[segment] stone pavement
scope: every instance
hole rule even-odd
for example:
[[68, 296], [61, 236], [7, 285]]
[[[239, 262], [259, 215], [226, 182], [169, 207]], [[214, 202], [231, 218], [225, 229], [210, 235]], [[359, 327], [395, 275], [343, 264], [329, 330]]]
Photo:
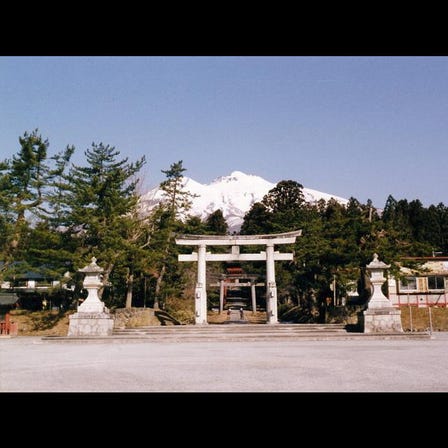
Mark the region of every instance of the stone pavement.
[[232, 309], [227, 310], [228, 315], [228, 319], [226, 323], [233, 323], [231, 324], [238, 323], [247, 323], [247, 321], [244, 316], [244, 310], [242, 316], [240, 310]]
[[81, 342], [62, 343], [46, 342], [37, 337], [19, 337], [0, 340], [0, 392], [448, 392], [448, 333], [434, 333], [432, 339], [421, 339], [374, 340], [368, 339], [311, 341], [307, 340], [226, 341], [168, 342]]

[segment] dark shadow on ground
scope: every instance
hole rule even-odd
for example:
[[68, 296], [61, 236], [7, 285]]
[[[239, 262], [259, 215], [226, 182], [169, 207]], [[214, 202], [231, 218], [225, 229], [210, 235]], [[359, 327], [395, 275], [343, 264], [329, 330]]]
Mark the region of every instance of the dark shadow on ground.
[[183, 325], [179, 321], [167, 313], [168, 312], [161, 310], [155, 311], [155, 315], [159, 320], [162, 326], [171, 325]]
[[51, 311], [46, 314], [38, 316], [34, 315], [30, 315], [30, 321], [33, 326], [32, 330], [34, 331], [43, 330], [47, 330], [51, 329], [62, 319], [66, 317], [66, 312], [61, 311], [56, 313]]
[[358, 311], [356, 314], [357, 318], [357, 322], [352, 324], [346, 324], [345, 327], [346, 331], [352, 333], [352, 332], [361, 333], [364, 331], [364, 316], [363, 311]]

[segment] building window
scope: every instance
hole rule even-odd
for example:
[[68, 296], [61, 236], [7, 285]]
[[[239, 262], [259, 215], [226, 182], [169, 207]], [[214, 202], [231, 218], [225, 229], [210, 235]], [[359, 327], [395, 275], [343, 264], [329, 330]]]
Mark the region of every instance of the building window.
[[13, 284], [14, 287], [19, 287], [24, 288], [28, 287], [28, 280], [24, 280], [20, 279], [21, 280], [15, 280]]
[[428, 289], [431, 290], [444, 290], [445, 288], [444, 276], [428, 276]]
[[400, 291], [416, 291], [417, 289], [417, 282], [416, 277], [407, 277], [400, 279], [399, 286]]

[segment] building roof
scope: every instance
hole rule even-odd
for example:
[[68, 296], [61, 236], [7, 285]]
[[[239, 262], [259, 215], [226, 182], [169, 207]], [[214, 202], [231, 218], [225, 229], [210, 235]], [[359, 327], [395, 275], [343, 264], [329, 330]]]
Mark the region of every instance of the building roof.
[[410, 275], [424, 276], [433, 275], [439, 275], [448, 276], [448, 257], [408, 257], [401, 260], [405, 263], [407, 261], [419, 261], [421, 264], [420, 268], [412, 268], [402, 265], [400, 269], [401, 271]]
[[[8, 266], [15, 269], [14, 278], [18, 280], [47, 280], [55, 277], [44, 272], [50, 268], [50, 266], [45, 264], [40, 266], [36, 268], [32, 268], [33, 270], [27, 269], [29, 270], [21, 270], [20, 267], [27, 267], [26, 262], [14, 261]], [[0, 268], [4, 266], [4, 261], [0, 261]], [[11, 274], [8, 276], [11, 277]]]
[[17, 294], [10, 292], [0, 292], [0, 306], [10, 305], [14, 305], [18, 300], [18, 298]]

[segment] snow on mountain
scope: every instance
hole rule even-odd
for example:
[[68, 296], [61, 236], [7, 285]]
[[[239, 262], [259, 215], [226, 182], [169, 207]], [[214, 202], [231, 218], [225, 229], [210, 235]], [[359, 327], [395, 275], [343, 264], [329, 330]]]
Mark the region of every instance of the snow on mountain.
[[[233, 171], [230, 175], [219, 177], [209, 184], [201, 184], [188, 177], [184, 177], [183, 189], [198, 196], [192, 200], [193, 204], [188, 214], [199, 216], [202, 220], [218, 209], [221, 209], [229, 227], [230, 232], [239, 231], [245, 214], [255, 202], [259, 202], [276, 184], [267, 181], [259, 176], [246, 174], [239, 171]], [[149, 211], [163, 199], [163, 193], [157, 186], [141, 197], [140, 202], [142, 209]], [[345, 205], [349, 200], [340, 197], [303, 187], [303, 191], [306, 201], [312, 203], [323, 199], [327, 201], [332, 198]]]

